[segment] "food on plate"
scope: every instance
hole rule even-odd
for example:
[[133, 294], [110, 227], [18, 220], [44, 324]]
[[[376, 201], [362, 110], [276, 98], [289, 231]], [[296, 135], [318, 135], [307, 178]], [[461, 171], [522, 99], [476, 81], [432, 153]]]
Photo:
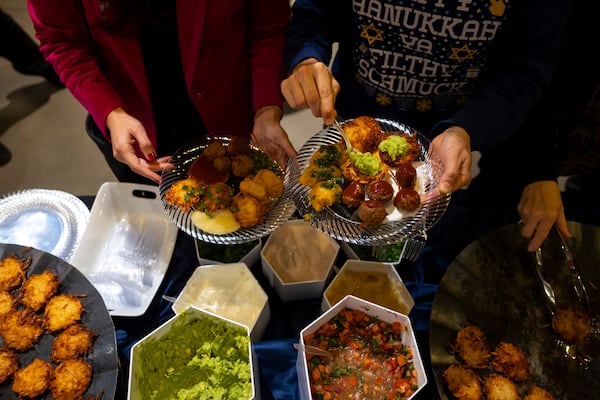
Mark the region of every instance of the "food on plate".
[[378, 145], [378, 147], [380, 158], [384, 163], [390, 166], [395, 167], [403, 163], [414, 161], [419, 157], [420, 153], [419, 145], [416, 138], [412, 136], [398, 132], [394, 132], [392, 133], [386, 133], [382, 141]]
[[52, 343], [52, 350], [50, 356], [53, 362], [58, 363], [67, 359], [75, 358], [87, 355], [93, 348], [93, 343], [97, 335], [97, 332], [80, 323], [76, 323], [71, 325], [57, 335]]
[[394, 197], [393, 202], [395, 207], [402, 210], [406, 211], [411, 212], [418, 210], [421, 204], [420, 194], [414, 189], [409, 187], [401, 187], [398, 191]]
[[195, 178], [185, 178], [187, 179], [180, 180], [174, 183], [165, 193], [165, 201], [169, 204], [174, 205], [180, 208], [184, 211], [187, 212], [198, 203], [201, 197], [202, 187], [200, 183]]
[[[308, 196], [310, 204], [315, 211], [319, 212], [324, 208], [340, 202], [350, 210], [358, 209], [365, 200], [376, 200], [386, 203], [387, 215], [391, 215], [389, 219], [383, 218], [380, 223], [397, 220], [404, 217], [403, 212], [413, 212], [421, 206], [420, 194], [416, 190], [417, 170], [413, 164], [421, 154], [421, 146], [416, 137], [400, 132], [391, 132], [383, 133], [378, 121], [374, 118], [362, 116], [344, 123], [343, 128], [347, 135], [352, 149], [347, 149], [345, 140], [340, 140], [332, 144], [321, 145], [311, 157], [307, 165], [297, 179], [300, 184], [311, 188]], [[392, 203], [399, 189], [404, 187], [412, 190], [401, 195], [397, 199], [400, 208]], [[389, 158], [393, 157], [394, 161], [382, 162], [382, 154]], [[350, 211], [346, 215], [358, 216]], [[368, 224], [377, 225], [372, 219]], [[367, 222], [359, 217], [360, 222]]]
[[225, 146], [219, 141], [211, 141], [206, 147], [203, 151], [203, 156], [207, 158], [208, 160], [212, 161], [217, 158], [222, 157], [227, 155], [227, 151]]
[[197, 210], [209, 213], [213, 212], [217, 210], [227, 209], [231, 207], [234, 191], [232, 187], [224, 183], [213, 183], [215, 184], [210, 184], [201, 189], [202, 195], [195, 207]]
[[366, 195], [371, 199], [378, 200], [384, 202], [384, 203], [390, 200], [394, 195], [394, 189], [392, 185], [388, 182], [384, 180], [378, 180], [374, 181], [367, 185]]
[[485, 333], [477, 325], [468, 325], [459, 329], [456, 337], [451, 344], [451, 348], [468, 367], [478, 369], [483, 369], [488, 367], [491, 354]]
[[188, 177], [177, 181], [166, 190], [164, 198], [165, 203], [178, 207], [183, 211], [190, 214], [191, 221], [199, 229], [210, 234], [218, 235], [229, 234], [240, 229], [254, 226], [263, 222], [267, 214], [278, 202], [284, 191], [284, 182], [279, 165], [267, 155], [251, 147], [249, 139], [235, 135], [228, 143], [215, 140], [209, 143], [192, 163], [188, 171]]
[[283, 194], [284, 190], [284, 186], [283, 181], [280, 177], [271, 170], [263, 168], [258, 171], [254, 177], [253, 180], [259, 184], [263, 185], [265, 187], [268, 200], [268, 203], [272, 203], [277, 201]]
[[483, 397], [482, 383], [478, 375], [473, 370], [457, 363], [450, 365], [443, 373], [442, 378], [453, 396], [460, 400], [481, 400]]
[[538, 386], [534, 385], [529, 388], [529, 389], [523, 400], [554, 400], [554, 398], [551, 393], [544, 389]]
[[251, 227], [260, 224], [264, 219], [270, 207], [264, 205], [257, 199], [252, 196], [240, 193], [234, 197], [232, 205], [235, 218], [241, 227]]
[[25, 270], [31, 265], [31, 259], [27, 258], [23, 260], [19, 259], [14, 255], [11, 255], [0, 260], [0, 290], [5, 290], [10, 291], [21, 285], [25, 278]]
[[14, 392], [18, 394], [19, 398], [36, 398], [45, 392], [49, 387], [52, 378], [53, 368], [51, 364], [46, 361], [39, 358], [34, 358], [30, 364], [20, 369], [14, 374], [12, 387]]
[[557, 311], [552, 318], [552, 329], [565, 340], [569, 342], [583, 343], [589, 334], [591, 327], [591, 318], [588, 312], [582, 309], [571, 306], [564, 306], [560, 307], [557, 307]]
[[254, 167], [254, 159], [250, 155], [246, 154], [241, 154], [236, 156], [232, 160], [231, 167], [233, 175], [237, 177], [245, 177], [253, 173]]
[[19, 299], [22, 304], [36, 312], [43, 308], [48, 301], [58, 290], [60, 283], [58, 276], [51, 271], [47, 269], [40, 273], [31, 275], [23, 283], [19, 292]]
[[43, 323], [42, 319], [35, 314], [36, 313], [29, 309], [14, 310], [1, 318], [0, 323], [0, 335], [4, 341], [4, 346], [20, 352], [26, 351], [30, 349], [37, 343], [44, 332]]
[[71, 294], [58, 294], [49, 300], [44, 310], [44, 327], [53, 332], [60, 331], [75, 323], [80, 321], [84, 310], [84, 306], [79, 296]]
[[53, 397], [56, 400], [74, 400], [83, 399], [83, 396], [90, 384], [92, 379], [92, 367], [86, 360], [79, 358], [73, 358], [61, 362], [54, 370], [52, 379], [49, 387]]
[[14, 310], [15, 310], [16, 302], [12, 294], [8, 291], [4, 290], [0, 290], [0, 318], [5, 315]]
[[491, 373], [484, 378], [483, 385], [487, 400], [520, 400], [520, 395], [516, 383], [504, 376], [496, 373]]
[[403, 336], [408, 328], [399, 322], [389, 323], [367, 314], [360, 310], [344, 308], [329, 321], [310, 334], [304, 336], [304, 344], [317, 347], [330, 352], [331, 357], [321, 356], [305, 353], [308, 362], [310, 385], [313, 398], [407, 399], [413, 395], [418, 385], [418, 374], [413, 362], [413, 348], [403, 343]]
[[[188, 178], [194, 179], [199, 185], [207, 185], [217, 183], [224, 183], [229, 179], [230, 175], [229, 171], [222, 171], [215, 166], [215, 160], [207, 157], [203, 154], [196, 158], [192, 163], [188, 170]], [[218, 168], [222, 168], [219, 164]]]
[[341, 197], [343, 191], [342, 187], [338, 184], [332, 184], [323, 180], [322, 182], [319, 182], [311, 188], [309, 195], [309, 199], [312, 207], [317, 211], [321, 211], [325, 207], [330, 206], [339, 201]]
[[220, 156], [222, 157], [218, 157], [213, 160], [213, 167], [219, 172], [223, 174], [228, 173], [231, 169], [232, 162], [230, 157], [228, 156]]
[[367, 184], [374, 181], [383, 179], [388, 169], [384, 164], [382, 164], [377, 154], [367, 153], [360, 153], [352, 152], [341, 167], [343, 175], [348, 181], [358, 181], [361, 183]]
[[500, 342], [496, 347], [492, 353], [492, 366], [495, 371], [515, 381], [524, 381], [528, 379], [530, 372], [530, 363], [524, 351], [520, 348], [511, 343], [505, 342]]
[[349, 185], [345, 187], [342, 193], [341, 198], [342, 203], [346, 205], [349, 208], [358, 208], [364, 200], [366, 195], [364, 185], [357, 181], [352, 181]]
[[315, 185], [319, 182], [341, 182], [342, 172], [340, 168], [336, 165], [320, 166], [316, 164], [312, 164], [307, 167], [299, 177], [299, 181], [302, 185], [311, 187]]
[[367, 116], [360, 116], [343, 124], [343, 129], [353, 148], [362, 153], [370, 153], [376, 151], [382, 137], [382, 128], [378, 121], [375, 118]]
[[[0, 315], [0, 334], [2, 345], [0, 349], [0, 382], [8, 384], [20, 399], [37, 398], [45, 395], [56, 377], [54, 368], [66, 359], [87, 357], [92, 350], [92, 346], [97, 334], [81, 322], [67, 324], [83, 312], [83, 305], [79, 299], [82, 295], [74, 296], [59, 292], [61, 283], [56, 272], [47, 268], [38, 272], [32, 273], [22, 279], [20, 286], [15, 287], [13, 291], [0, 291], [0, 307], [3, 311]], [[12, 265], [31, 265], [31, 258], [12, 254], [0, 261], [9, 259]], [[53, 399], [83, 399], [83, 393], [74, 397], [53, 395]], [[92, 379], [90, 375], [86, 389]], [[66, 374], [74, 371], [69, 369]], [[47, 325], [55, 329], [51, 330]]]
[[239, 186], [240, 192], [254, 197], [263, 204], [270, 204], [277, 201], [283, 193], [284, 189], [283, 181], [272, 171], [267, 169], [261, 169], [254, 175], [248, 176], [243, 179]]
[[234, 135], [231, 139], [227, 147], [226, 146], [227, 153], [230, 157], [234, 157], [238, 155], [245, 154], [249, 153], [251, 147], [250, 144], [250, 138], [246, 136]]
[[0, 348], [0, 384], [10, 378], [19, 368], [19, 364], [18, 359], [16, 355], [12, 350], [4, 348]]
[[416, 182], [417, 174], [416, 169], [411, 162], [403, 162], [396, 166], [395, 177], [396, 181], [400, 187], [414, 187]]
[[228, 209], [221, 209], [209, 213], [197, 210], [192, 211], [190, 217], [193, 224], [199, 229], [210, 234], [219, 235], [231, 233], [237, 231], [241, 226], [232, 211]]
[[141, 399], [171, 399], [176, 392], [185, 392], [189, 399], [211, 398], [234, 399], [249, 399], [253, 397], [253, 389], [249, 349], [250, 339], [246, 329], [220, 319], [208, 317], [202, 318], [187, 318], [187, 311], [182, 311], [163, 336], [146, 338], [134, 350], [134, 356], [141, 366], [136, 374], [136, 385]]
[[387, 216], [387, 212], [385, 208], [385, 203], [381, 201], [372, 199], [369, 199], [362, 202], [358, 208], [358, 216], [361, 221], [368, 225], [376, 225], [380, 224], [384, 221]]

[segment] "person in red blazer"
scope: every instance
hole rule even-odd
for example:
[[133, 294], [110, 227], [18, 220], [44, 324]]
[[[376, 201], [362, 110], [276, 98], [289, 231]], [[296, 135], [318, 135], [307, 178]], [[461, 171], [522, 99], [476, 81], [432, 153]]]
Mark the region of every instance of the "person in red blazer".
[[88, 131], [102, 150], [117, 178], [132, 181], [139, 175], [158, 183], [161, 177], [157, 172], [170, 166], [170, 155], [193, 137], [211, 132], [237, 132], [251, 135], [253, 142], [280, 162], [297, 153], [280, 124], [282, 100], [279, 85], [284, 75], [283, 51], [290, 12], [289, 0], [231, 0], [223, 1], [189, 0], [28, 0], [28, 8], [42, 52], [55, 69], [66, 86], [89, 113], [87, 124]]

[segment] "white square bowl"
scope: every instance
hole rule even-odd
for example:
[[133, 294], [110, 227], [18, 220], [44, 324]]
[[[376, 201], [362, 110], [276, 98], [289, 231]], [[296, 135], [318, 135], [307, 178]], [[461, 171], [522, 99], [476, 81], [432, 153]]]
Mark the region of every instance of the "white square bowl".
[[[386, 323], [391, 324], [397, 322], [401, 324], [405, 327], [401, 340], [403, 345], [409, 347], [412, 351], [413, 358], [412, 359], [413, 367], [417, 375], [417, 387], [412, 395], [405, 400], [413, 399], [417, 394], [427, 383], [427, 378], [414, 333], [410, 320], [408, 316], [351, 295], [348, 295], [310, 324], [301, 330], [299, 340], [301, 346], [305, 346], [305, 337], [316, 332], [324, 325], [328, 323], [345, 309], [356, 310], [362, 311], [369, 316], [376, 318]], [[299, 385], [300, 396], [301, 400], [312, 400], [307, 354], [302, 351], [298, 351], [297, 360], [297, 370]]]
[[119, 182], [105, 182], [100, 186], [92, 207], [89, 221], [80, 243], [69, 262], [85, 275], [99, 292], [112, 316], [127, 317], [137, 317], [144, 314], [155, 296], [162, 282], [172, 256], [178, 232], [177, 226], [170, 221], [160, 202], [160, 196], [157, 186]]
[[[215, 365], [227, 366], [233, 376], [241, 371], [251, 378], [243, 382], [246, 385], [251, 384], [250, 396], [246, 397], [238, 397], [242, 400], [260, 398], [258, 366], [252, 348], [248, 328], [235, 322], [196, 308], [191, 307], [175, 316], [136, 343], [131, 349], [128, 392], [128, 400], [144, 400], [148, 398], [147, 391], [153, 391], [160, 386], [160, 382], [177, 375], [193, 357], [197, 364], [212, 366], [212, 370], [216, 370]], [[197, 376], [207, 375], [197, 379], [194, 390], [200, 390], [205, 392], [221, 390], [209, 381], [213, 376], [210, 368], [198, 367], [189, 374]], [[174, 329], [193, 332], [186, 341], [178, 340], [173, 336]], [[215, 351], [218, 347], [222, 349], [229, 348], [228, 354], [224, 356], [221, 350]], [[214, 356], [215, 352], [221, 355], [220, 359]], [[180, 389], [191, 390], [188, 386]]]
[[190, 305], [226, 318], [246, 326], [250, 329], [251, 340], [255, 342], [260, 340], [270, 320], [270, 310], [267, 295], [245, 263], [231, 263], [200, 266], [194, 272], [185, 285], [172, 307], [175, 313], [179, 313], [185, 310]]
[[410, 313], [414, 305], [414, 301], [395, 268], [392, 264], [372, 261], [347, 260], [331, 282], [324, 291], [321, 308], [323, 312], [348, 295], [353, 295], [406, 315]]
[[269, 236], [261, 252], [261, 260], [262, 272], [283, 302], [321, 297], [326, 283], [330, 277], [339, 251], [339, 244], [333, 239], [324, 233], [313, 227], [308, 222], [301, 220], [290, 220], [279, 227]]

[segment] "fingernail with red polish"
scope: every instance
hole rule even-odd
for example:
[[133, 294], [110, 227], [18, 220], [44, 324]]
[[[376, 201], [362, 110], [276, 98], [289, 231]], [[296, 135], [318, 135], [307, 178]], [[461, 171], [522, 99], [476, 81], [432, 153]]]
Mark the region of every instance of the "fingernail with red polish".
[[154, 161], [158, 158], [157, 157], [155, 152], [152, 152], [147, 154], [147, 159], [150, 161]]

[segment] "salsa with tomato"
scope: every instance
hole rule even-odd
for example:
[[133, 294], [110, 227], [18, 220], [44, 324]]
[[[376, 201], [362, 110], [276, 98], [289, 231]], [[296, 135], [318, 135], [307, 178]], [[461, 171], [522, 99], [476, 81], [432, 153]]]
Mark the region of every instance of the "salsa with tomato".
[[400, 322], [388, 323], [368, 315], [362, 311], [345, 308], [316, 331], [303, 337], [304, 343], [327, 350], [331, 353], [331, 357], [313, 355], [306, 353], [312, 397], [316, 400], [349, 399], [397, 400], [408, 399], [418, 388], [418, 375], [413, 363], [413, 355], [412, 348], [401, 341], [408, 329]]

